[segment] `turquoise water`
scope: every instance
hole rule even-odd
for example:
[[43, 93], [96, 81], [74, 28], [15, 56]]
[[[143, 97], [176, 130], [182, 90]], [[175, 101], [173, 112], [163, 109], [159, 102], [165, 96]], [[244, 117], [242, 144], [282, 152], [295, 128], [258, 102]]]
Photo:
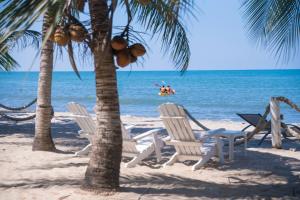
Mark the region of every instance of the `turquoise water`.
[[[284, 96], [289, 98], [300, 106], [300, 70], [237, 70], [235, 71], [189, 71], [182, 76], [179, 72], [171, 71], [146, 71], [118, 72], [118, 77], [121, 111], [122, 115], [151, 116], [158, 116], [157, 106], [165, 102], [175, 102], [184, 105], [196, 118], [203, 119], [217, 119], [240, 120], [234, 113], [262, 113], [271, 96]], [[95, 104], [95, 95], [94, 72], [81, 72], [82, 80], [78, 79], [73, 72], [55, 72], [53, 76], [53, 105], [55, 111], [66, 111], [66, 104], [71, 101], [77, 102], [86, 105], [90, 112]], [[0, 102], [7, 105], [13, 106], [17, 106], [25, 104], [30, 101], [36, 96], [38, 76], [38, 72], [0, 72]], [[154, 84], [162, 84], [162, 81], [172, 86], [176, 91], [176, 95], [167, 97], [162, 97], [158, 96], [159, 89]], [[282, 112], [285, 116], [285, 121], [292, 122], [300, 122], [300, 114], [284, 105], [282, 105]]]

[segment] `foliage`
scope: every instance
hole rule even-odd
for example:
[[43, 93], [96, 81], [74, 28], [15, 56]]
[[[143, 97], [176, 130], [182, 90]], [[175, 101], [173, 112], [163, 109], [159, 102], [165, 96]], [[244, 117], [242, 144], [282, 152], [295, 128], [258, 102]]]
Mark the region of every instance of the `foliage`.
[[299, 49], [300, 23], [300, 0], [244, 0], [242, 5], [243, 13], [246, 23], [246, 27], [248, 28], [250, 37], [260, 45], [264, 46], [268, 50], [269, 50], [279, 58], [282, 58], [285, 62], [296, 55]]
[[[142, 25], [143, 25], [146, 31], [150, 31], [154, 35], [156, 34], [161, 36], [163, 52], [170, 54], [171, 57], [176, 67], [186, 70], [188, 66], [191, 54], [188, 40], [186, 32], [186, 28], [183, 24], [183, 15], [193, 15], [193, 9], [194, 5], [193, 0], [149, 0], [148, 5], [143, 4], [138, 0], [120, 0], [118, 5], [125, 5], [127, 12], [129, 18], [134, 18]], [[7, 30], [4, 34], [4, 39], [10, 36], [13, 31], [18, 30], [26, 30], [41, 16], [45, 14], [48, 8], [51, 8], [51, 14], [54, 18], [51, 28], [53, 30], [58, 23], [66, 16], [72, 16], [73, 19], [77, 19], [78, 15], [78, 10], [74, 9], [78, 1], [64, 0], [31, 0], [9, 1], [0, 1], [0, 28]], [[123, 31], [127, 31], [127, 36], [134, 35], [131, 31], [130, 26], [131, 19]], [[111, 1], [111, 8], [115, 2], [115, 1]], [[114, 12], [115, 9], [111, 9], [110, 12]], [[88, 46], [90, 46], [88, 39], [87, 42]], [[68, 48], [72, 47], [69, 43]], [[72, 52], [72, 50], [68, 50], [68, 52]], [[50, 34], [47, 34], [47, 39]]]
[[0, 45], [0, 70], [2, 70], [9, 71], [14, 69], [19, 66], [19, 65], [15, 59], [11, 56], [11, 49], [15, 47], [24, 48], [31, 45], [35, 46], [37, 48], [39, 47], [40, 39], [40, 33], [32, 30], [24, 30], [20, 31], [15, 31], [11, 33], [9, 37], [3, 38], [3, 34], [1, 32], [0, 35], [1, 42]]

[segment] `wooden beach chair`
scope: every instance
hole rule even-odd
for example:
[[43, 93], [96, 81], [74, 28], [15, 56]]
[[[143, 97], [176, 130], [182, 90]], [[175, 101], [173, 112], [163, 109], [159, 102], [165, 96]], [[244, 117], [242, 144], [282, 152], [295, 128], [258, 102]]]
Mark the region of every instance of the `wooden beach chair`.
[[[134, 126], [132, 125], [126, 127], [121, 123], [123, 143], [122, 155], [126, 157], [133, 157], [132, 160], [125, 164], [125, 167], [133, 167], [137, 164], [141, 163], [143, 159], [148, 158], [154, 151], [157, 157], [157, 161], [160, 162], [161, 158], [161, 152], [160, 150], [163, 145], [162, 141], [159, 139], [157, 134], [161, 129], [154, 129], [143, 133], [133, 137], [131, 136], [130, 131]], [[73, 117], [81, 129], [79, 132], [79, 136], [89, 138], [90, 144], [85, 147], [80, 151], [75, 153], [76, 156], [84, 155], [88, 154], [91, 147], [91, 136], [95, 133], [96, 129], [96, 125], [92, 118], [89, 114], [84, 106], [77, 103], [72, 102], [67, 105], [68, 110], [73, 113]]]
[[190, 124], [183, 107], [172, 103], [167, 103], [159, 106], [160, 118], [162, 119], [163, 123], [166, 128], [169, 135], [169, 138], [164, 141], [168, 145], [174, 145], [176, 152], [163, 166], [171, 165], [177, 161], [194, 160], [199, 161], [193, 165], [192, 170], [195, 170], [200, 168], [209, 160], [216, 155], [219, 157], [219, 161], [223, 163], [223, 142], [219, 139], [210, 138], [209, 135], [211, 133], [215, 133], [226, 130], [224, 129], [220, 129], [208, 131], [203, 131], [207, 135], [201, 137], [201, 134], [192, 130]]

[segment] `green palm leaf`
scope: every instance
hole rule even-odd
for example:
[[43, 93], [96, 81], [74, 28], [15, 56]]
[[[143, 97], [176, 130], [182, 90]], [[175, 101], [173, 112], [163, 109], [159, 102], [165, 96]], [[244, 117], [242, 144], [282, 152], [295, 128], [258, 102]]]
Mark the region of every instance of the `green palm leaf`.
[[151, 31], [153, 34], [157, 34], [161, 36], [162, 40], [162, 47], [165, 53], [169, 53], [176, 67], [181, 69], [182, 71], [186, 70], [189, 64], [191, 53], [189, 43], [187, 36], [186, 29], [183, 24], [183, 15], [193, 15], [193, 9], [194, 5], [193, 0], [154, 0], [150, 1], [147, 5], [142, 5], [136, 0], [132, 0], [130, 3], [130, 9], [134, 18], [142, 25], [144, 26], [147, 31]]
[[300, 0], [244, 0], [242, 5], [243, 13], [244, 18], [246, 22], [246, 27], [248, 28], [250, 37], [260, 45], [271, 51], [274, 55], [286, 61], [293, 57], [298, 53], [299, 47], [300, 25]]
[[0, 45], [0, 70], [4, 70], [9, 71], [19, 66], [19, 65], [11, 55], [10, 52], [11, 49], [16, 46], [20, 46], [22, 48], [26, 48], [27, 46], [34, 45], [37, 49], [39, 46], [41, 33], [31, 30], [24, 30], [22, 31], [16, 31], [11, 33], [10, 36], [5, 39], [1, 39], [3, 38], [1, 32], [0, 35], [1, 42]]

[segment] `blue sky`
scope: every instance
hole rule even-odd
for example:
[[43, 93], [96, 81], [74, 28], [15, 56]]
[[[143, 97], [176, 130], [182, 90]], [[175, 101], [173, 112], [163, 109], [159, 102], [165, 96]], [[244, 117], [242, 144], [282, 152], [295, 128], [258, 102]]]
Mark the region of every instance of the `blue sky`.
[[[247, 37], [246, 30], [243, 26], [242, 13], [240, 6], [240, 0], [223, 1], [217, 0], [199, 0], [197, 1], [198, 10], [195, 14], [198, 19], [186, 19], [185, 25], [188, 29], [188, 34], [190, 41], [192, 55], [189, 69], [195, 70], [214, 69], [222, 70], [225, 69], [300, 69], [300, 61], [297, 56], [288, 63], [276, 62], [276, 60], [270, 53], [263, 49], [259, 48]], [[150, 49], [142, 64], [132, 66], [124, 69], [125, 70], [171, 70], [175, 68], [168, 56], [165, 56], [161, 50], [161, 44], [158, 37], [154, 37], [151, 41], [149, 37], [145, 38]], [[22, 66], [19, 70], [24, 71], [38, 71], [39, 67], [39, 59], [33, 60], [36, 53], [33, 49], [28, 48], [25, 50], [19, 50], [14, 52], [14, 56]], [[66, 53], [62, 58], [55, 61], [55, 71], [67, 71], [71, 69]], [[118, 12], [115, 16], [115, 25], [124, 24], [124, 13]], [[93, 70], [91, 61], [80, 65], [79, 69], [84, 71]], [[41, 24], [39, 23], [33, 27], [40, 29]], [[135, 26], [137, 30], [142, 27]]]

